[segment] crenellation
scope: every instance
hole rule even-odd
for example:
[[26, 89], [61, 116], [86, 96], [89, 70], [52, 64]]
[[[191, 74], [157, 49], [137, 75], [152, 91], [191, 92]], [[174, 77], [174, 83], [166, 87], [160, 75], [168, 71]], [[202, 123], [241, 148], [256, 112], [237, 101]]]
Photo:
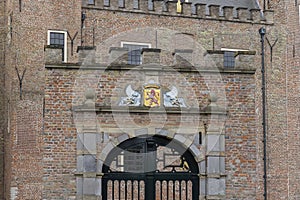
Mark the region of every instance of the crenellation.
[[220, 16], [220, 5], [210, 5], [208, 6], [209, 10], [209, 17], [218, 19]]
[[262, 13], [264, 13], [264, 20], [265, 20], [267, 24], [273, 24], [274, 22], [274, 11], [272, 10], [266, 10]]
[[261, 21], [261, 10], [259, 9], [251, 9], [250, 12], [250, 18], [253, 22], [257, 23]]
[[148, 0], [140, 0], [139, 3], [139, 8], [142, 10], [149, 10], [149, 5]]
[[157, 0], [153, 1], [154, 6], [153, 4], [154, 10], [152, 10], [158, 13], [162, 13], [164, 10], [163, 11], [164, 3], [163, 1], [158, 1]]
[[196, 12], [196, 15], [200, 17], [201, 18], [205, 18], [206, 14], [206, 4], [195, 4], [196, 10], [195, 8]]
[[246, 21], [249, 20], [250, 16], [250, 14], [247, 8], [238, 8], [236, 9], [237, 11], [237, 18], [242, 21]]
[[171, 14], [179, 14], [177, 11], [177, 2], [172, 1], [168, 1], [170, 2], [167, 2], [168, 12]]
[[101, 1], [97, 0], [95, 5], [85, 5], [84, 3], [84, 8], [102, 8], [111, 9], [115, 11], [119, 10], [131, 12], [142, 13], [148, 13], [160, 15], [162, 14], [164, 15], [188, 17], [200, 18], [202, 19], [219, 20], [239, 22], [253, 23], [272, 24], [274, 23], [273, 16], [273, 11], [268, 10], [264, 11], [264, 18], [262, 19], [260, 9], [250, 9], [243, 7], [223, 6], [212, 4], [206, 4], [198, 3], [194, 4], [190, 2], [185, 2], [181, 4], [181, 8], [178, 7], [177, 1], [167, 1], [153, 0], [144, 1], [138, 0], [103, 0]]
[[233, 13], [234, 7], [232, 6], [224, 6], [223, 9], [223, 13], [226, 20], [233, 20]]
[[185, 2], [181, 4], [182, 6], [182, 14], [184, 14], [186, 16], [191, 16], [192, 14], [192, 3], [190, 2]]

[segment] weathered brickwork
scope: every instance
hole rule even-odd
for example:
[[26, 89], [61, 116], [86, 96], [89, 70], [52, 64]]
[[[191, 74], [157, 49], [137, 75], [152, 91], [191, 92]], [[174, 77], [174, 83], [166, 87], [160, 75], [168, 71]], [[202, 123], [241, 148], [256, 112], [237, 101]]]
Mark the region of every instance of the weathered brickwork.
[[[268, 199], [300, 199], [299, 115], [299, 2], [266, 1], [266, 10], [222, 7], [218, 6], [186, 3], [182, 4], [182, 13], [177, 13], [176, 3], [156, 1], [106, 1], [95, 0], [95, 4], [88, 4], [87, 0], [62, 2], [57, 0], [47, 1], [10, 0], [0, 2], [0, 36], [4, 42], [0, 49], [0, 64], [3, 69], [0, 92], [0, 125], [0, 199], [101, 199], [102, 170], [103, 162], [114, 147], [130, 138], [142, 135], [158, 135], [176, 140], [192, 152], [199, 167], [200, 199], [263, 199], [263, 164], [261, 78], [261, 48], [259, 28], [266, 27], [265, 52], [267, 103], [267, 179]], [[175, 85], [179, 92], [178, 97], [184, 99], [187, 108], [148, 108], [144, 106], [121, 106], [120, 99], [127, 97], [126, 88], [130, 83], [133, 90], [143, 95], [144, 86], [152, 82], [159, 83], [163, 95]], [[127, 49], [122, 47], [123, 42], [148, 44], [150, 50], [143, 51], [143, 65], [135, 67], [127, 63]], [[67, 32], [67, 63], [61, 63], [61, 48], [48, 45], [48, 30]], [[235, 52], [235, 68], [224, 68], [224, 48], [246, 50]], [[199, 144], [199, 131], [203, 134], [203, 143]], [[258, 3], [263, 8], [264, 0]]]

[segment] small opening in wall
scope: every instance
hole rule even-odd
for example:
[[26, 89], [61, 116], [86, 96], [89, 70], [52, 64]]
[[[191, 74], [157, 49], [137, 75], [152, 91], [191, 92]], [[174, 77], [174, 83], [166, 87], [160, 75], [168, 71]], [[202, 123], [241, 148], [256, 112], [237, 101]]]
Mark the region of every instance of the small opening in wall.
[[199, 143], [201, 146], [202, 142], [202, 132], [199, 132]]

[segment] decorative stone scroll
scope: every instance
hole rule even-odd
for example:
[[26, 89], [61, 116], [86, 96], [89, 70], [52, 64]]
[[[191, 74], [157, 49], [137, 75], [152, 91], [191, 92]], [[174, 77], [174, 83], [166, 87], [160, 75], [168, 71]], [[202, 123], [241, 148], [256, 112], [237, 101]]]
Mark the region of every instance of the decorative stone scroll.
[[178, 98], [178, 91], [176, 87], [174, 86], [172, 86], [172, 89], [164, 94], [164, 106], [167, 107], [186, 107], [185, 103], [183, 99], [184, 98]]
[[127, 97], [121, 97], [121, 102], [120, 100], [119, 106], [140, 106], [141, 102], [141, 94], [138, 92], [132, 89], [131, 85], [128, 85], [126, 89], [126, 93]]

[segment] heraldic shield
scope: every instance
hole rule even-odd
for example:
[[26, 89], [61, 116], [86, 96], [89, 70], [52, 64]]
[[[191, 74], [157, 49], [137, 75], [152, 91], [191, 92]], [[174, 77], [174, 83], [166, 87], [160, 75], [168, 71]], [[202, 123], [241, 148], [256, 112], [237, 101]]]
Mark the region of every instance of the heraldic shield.
[[144, 96], [143, 100], [144, 102], [144, 106], [151, 107], [157, 107], [161, 105], [161, 90], [159, 85], [151, 84], [144, 86]]

